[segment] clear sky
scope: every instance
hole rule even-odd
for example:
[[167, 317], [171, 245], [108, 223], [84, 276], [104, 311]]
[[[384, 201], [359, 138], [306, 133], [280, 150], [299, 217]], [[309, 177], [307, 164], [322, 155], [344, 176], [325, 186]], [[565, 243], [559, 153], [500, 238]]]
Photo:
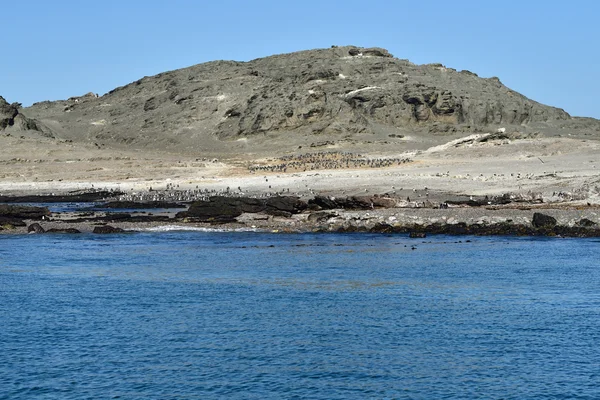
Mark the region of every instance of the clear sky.
[[218, 1], [184, 0], [17, 0], [3, 3], [0, 7], [0, 28], [2, 35], [0, 50], [0, 94], [10, 102], [20, 102], [27, 106], [37, 101], [62, 99], [91, 92], [102, 94], [145, 76], [218, 59], [245, 61], [273, 54], [338, 45], [376, 46], [387, 48], [393, 55], [419, 63], [440, 62], [448, 67], [470, 70], [483, 77], [498, 76], [505, 85], [537, 101], [562, 108], [572, 115], [600, 118], [600, 0], [524, 0], [386, 1], [366, 0], [328, 1], [222, 0]]

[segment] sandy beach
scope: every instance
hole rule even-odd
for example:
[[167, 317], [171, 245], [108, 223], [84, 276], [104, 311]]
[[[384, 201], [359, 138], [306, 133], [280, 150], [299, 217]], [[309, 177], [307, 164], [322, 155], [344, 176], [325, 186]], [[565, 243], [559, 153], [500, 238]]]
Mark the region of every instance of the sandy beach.
[[[361, 155], [357, 166], [339, 161], [341, 151], [358, 158], [348, 149], [332, 146], [309, 152], [300, 152], [241, 159], [233, 157], [198, 157], [188, 154], [116, 151], [110, 152], [79, 145], [48, 143], [47, 147], [26, 139], [2, 138], [12, 140], [13, 153], [1, 155], [0, 193], [4, 196], [17, 195], [54, 195], [93, 190], [120, 191], [117, 200], [150, 200], [160, 195], [163, 200], [187, 203], [213, 195], [264, 198], [275, 196], [295, 196], [307, 201], [315, 197], [383, 196], [394, 201], [395, 206], [370, 210], [336, 210], [320, 217], [313, 217], [310, 211], [287, 217], [267, 216], [260, 214], [242, 214], [236, 221], [218, 225], [173, 217], [174, 213], [164, 213], [173, 219], [167, 221], [101, 221], [100, 225], [108, 224], [124, 230], [171, 229], [199, 229], [254, 230], [283, 232], [359, 230], [377, 230], [379, 225], [398, 227], [465, 224], [469, 225], [512, 224], [530, 227], [534, 211], [555, 217], [558, 225], [576, 228], [583, 219], [600, 225], [600, 177], [597, 173], [599, 142], [578, 138], [558, 137], [540, 137], [512, 140], [480, 140], [486, 135], [470, 135], [424, 149], [395, 153], [390, 151]], [[78, 215], [55, 215], [41, 223], [44, 230], [74, 228], [82, 232], [91, 232], [98, 223], [69, 221]], [[445, 209], [439, 209], [446, 201], [495, 199], [502, 196], [514, 200], [504, 205], [481, 207], [452, 206]], [[27, 233], [27, 227], [15, 227], [3, 233]], [[290, 159], [308, 160], [290, 167]], [[404, 160], [388, 164], [387, 160]]]
[[[24, 139], [2, 138], [12, 150], [0, 155], [0, 193], [5, 195], [65, 193], [70, 191], [102, 188], [131, 192], [170, 189], [182, 191], [200, 189], [213, 192], [231, 191], [243, 195], [256, 196], [279, 193], [308, 197], [317, 193], [332, 196], [385, 193], [414, 201], [443, 201], [452, 196], [494, 196], [506, 193], [541, 195], [545, 202], [571, 201], [599, 202], [600, 177], [598, 173], [599, 142], [566, 138], [540, 138], [468, 143], [453, 141], [424, 150], [370, 154], [365, 159], [382, 160], [399, 158], [411, 160], [400, 165], [354, 168], [341, 165], [335, 169], [310, 165], [306, 171], [300, 170], [283, 172], [253, 171], [249, 167], [259, 165], [273, 165], [282, 154], [254, 159], [198, 157], [188, 154], [180, 154], [99, 150], [79, 145], [66, 145], [49, 142], [45, 144]], [[318, 150], [325, 153], [345, 150], [335, 146]]]

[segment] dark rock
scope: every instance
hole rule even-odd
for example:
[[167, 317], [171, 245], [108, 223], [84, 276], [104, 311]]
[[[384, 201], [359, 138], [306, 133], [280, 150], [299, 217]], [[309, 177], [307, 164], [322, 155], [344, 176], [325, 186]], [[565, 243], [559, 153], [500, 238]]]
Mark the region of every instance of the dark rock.
[[[51, 214], [47, 207], [23, 206], [0, 204], [0, 217], [5, 217], [21, 219], [42, 219], [42, 217], [46, 217], [51, 215]], [[2, 201], [1, 197], [0, 201]]]
[[332, 200], [331, 198], [324, 196], [318, 195], [308, 201], [309, 205], [315, 205], [324, 210], [329, 210], [339, 208], [338, 205], [335, 200]]
[[378, 223], [369, 229], [370, 232], [377, 233], [394, 233], [395, 231], [394, 227], [388, 224], [384, 223]]
[[351, 210], [366, 210], [373, 209], [373, 203], [370, 197], [364, 196], [352, 196], [344, 199], [336, 199], [336, 203], [338, 203], [341, 208]]
[[578, 221], [577, 225], [583, 227], [590, 227], [595, 226], [598, 224], [586, 218], [584, 218], [579, 221]]
[[9, 104], [1, 95], [0, 97], [0, 130], [3, 130], [8, 127], [14, 125], [14, 119], [19, 113], [18, 109], [19, 105], [18, 103]]
[[46, 231], [46, 233], [57, 233], [76, 234], [80, 233], [82, 232], [77, 229], [73, 228], [51, 228]]
[[21, 113], [21, 103], [14, 103], [10, 104], [0, 95], [0, 131], [6, 130], [10, 128], [17, 131], [25, 131], [29, 130], [38, 131], [44, 135], [41, 136], [53, 137], [52, 133], [47, 128], [37, 121], [26, 117], [26, 116]]
[[536, 228], [550, 228], [554, 227], [557, 223], [557, 221], [554, 217], [540, 213], [535, 212], [537, 213], [534, 213], [532, 221], [532, 225]]
[[309, 214], [308, 218], [307, 218], [309, 222], [323, 222], [331, 218], [337, 217], [339, 215], [337, 214], [332, 212], [326, 211], [316, 211], [318, 212], [313, 212]]
[[23, 220], [19, 218], [9, 217], [0, 216], [0, 225], [5, 225], [15, 227], [19, 226], [20, 227], [26, 226], [26, 224]]
[[409, 238], [425, 238], [427, 236], [425, 232], [414, 232], [414, 231], [409, 233]]
[[[345, 225], [338, 228], [337, 228], [336, 232], [341, 233], [352, 233], [365, 232], [369, 232], [369, 230], [366, 226], [362, 225]], [[322, 232], [326, 232], [329, 230], [326, 228], [322, 228], [316, 231]]]
[[314, 198], [308, 201], [309, 205], [317, 205], [320, 209], [327, 210], [335, 209], [358, 210], [368, 210], [374, 208], [374, 204], [372, 198], [367, 196], [354, 196], [343, 198], [336, 198], [321, 196], [315, 196]]
[[128, 220], [132, 219], [131, 214], [125, 213], [107, 213], [106, 215], [101, 217], [97, 217], [96, 220], [101, 221], [108, 221], [106, 222], [115, 221], [121, 221]]
[[246, 212], [259, 212], [263, 211], [265, 207], [263, 202], [259, 199], [239, 198], [232, 198], [220, 196], [215, 196], [206, 201], [197, 201], [191, 204], [187, 211], [177, 213], [177, 218], [194, 218], [203, 221], [209, 222], [213, 221], [218, 222], [230, 222], [235, 221], [235, 218]]
[[[337, 232], [363, 232], [367, 231], [371, 232], [390, 233], [408, 233], [410, 238], [423, 238], [430, 234], [463, 235], [494, 236], [545, 236], [552, 237], [556, 236], [567, 237], [600, 237], [600, 229], [596, 228], [576, 226], [577, 227], [561, 226], [557, 225], [552, 227], [547, 225], [543, 227], [537, 228], [530, 225], [514, 224], [509, 222], [505, 222], [493, 224], [474, 224], [468, 225], [463, 222], [456, 224], [444, 224], [440, 223], [430, 224], [425, 226], [421, 225], [411, 224], [402, 226], [396, 225], [392, 226], [384, 223], [377, 224], [368, 230], [363, 224], [353, 224], [347, 225], [337, 228]], [[328, 227], [322, 227], [317, 230], [322, 233], [329, 231]]]
[[105, 234], [120, 233], [125, 232], [122, 228], [114, 227], [109, 225], [105, 225], [103, 226], [98, 226], [93, 229], [93, 233], [100, 234]]
[[45, 231], [43, 227], [38, 223], [33, 223], [27, 227], [27, 232], [30, 233], [42, 234], [46, 232]]
[[374, 208], [392, 208], [396, 207], [396, 200], [392, 198], [386, 197], [384, 197], [374, 196], [371, 200], [372, 203]]
[[278, 216], [285, 216], [289, 217], [293, 214], [297, 214], [303, 211], [307, 208], [307, 203], [303, 201], [296, 197], [290, 196], [277, 196], [268, 198], [265, 203], [265, 212], [268, 214]]
[[244, 197], [234, 197], [214, 196], [205, 201], [197, 201], [191, 204], [188, 211], [177, 213], [176, 218], [193, 218], [200, 221], [211, 222], [232, 222], [237, 217], [244, 213], [259, 213], [263, 212], [271, 215], [284, 216], [288, 216], [298, 213], [307, 208], [307, 204], [296, 197], [288, 196], [274, 197], [266, 199], [260, 199]]

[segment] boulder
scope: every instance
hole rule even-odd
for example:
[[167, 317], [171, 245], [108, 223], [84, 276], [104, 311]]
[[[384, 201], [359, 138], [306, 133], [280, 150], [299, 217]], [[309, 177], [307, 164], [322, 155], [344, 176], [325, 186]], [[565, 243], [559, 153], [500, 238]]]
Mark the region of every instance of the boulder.
[[557, 220], [553, 217], [545, 214], [539, 213], [535, 212], [537, 213], [534, 213], [532, 221], [532, 225], [536, 228], [552, 228], [557, 225]]
[[597, 225], [598, 224], [586, 218], [582, 218], [581, 220], [577, 222], [577, 225], [581, 227], [592, 227]]
[[93, 229], [93, 233], [98, 234], [105, 234], [120, 233], [125, 232], [122, 228], [114, 227], [109, 225], [105, 225], [103, 226], [98, 226]]
[[33, 223], [27, 227], [27, 232], [30, 233], [41, 234], [45, 233], [45, 231], [43, 227], [38, 223]]

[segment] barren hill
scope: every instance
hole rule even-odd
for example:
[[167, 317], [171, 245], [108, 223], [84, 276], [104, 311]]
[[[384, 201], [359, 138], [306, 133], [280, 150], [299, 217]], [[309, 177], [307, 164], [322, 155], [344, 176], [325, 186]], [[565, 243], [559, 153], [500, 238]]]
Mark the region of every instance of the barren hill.
[[425, 147], [473, 132], [493, 131], [498, 128], [554, 134], [566, 127], [579, 135], [600, 136], [600, 124], [598, 120], [571, 118], [564, 110], [539, 104], [504, 86], [498, 78], [481, 78], [469, 71], [457, 71], [439, 64], [416, 65], [406, 60], [395, 58], [384, 49], [347, 46], [277, 55], [247, 62], [215, 61], [144, 78], [99, 97], [92, 93], [62, 101], [42, 102], [24, 109], [8, 104], [0, 97], [0, 130], [24, 132], [106, 148], [169, 150], [211, 154], [280, 151], [325, 144], [378, 151], [411, 147], [410, 138], [420, 138], [412, 143], [413, 148]]

